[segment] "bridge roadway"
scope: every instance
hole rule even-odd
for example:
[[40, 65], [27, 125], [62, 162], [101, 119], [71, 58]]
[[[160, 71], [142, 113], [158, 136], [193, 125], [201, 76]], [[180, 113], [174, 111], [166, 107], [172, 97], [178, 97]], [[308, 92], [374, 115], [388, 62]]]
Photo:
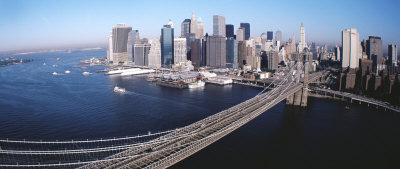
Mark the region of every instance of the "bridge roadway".
[[[175, 135], [179, 135], [191, 133], [188, 137], [175, 139], [163, 143], [137, 148], [130, 149], [108, 157], [109, 160], [89, 164], [81, 167], [82, 168], [166, 168], [184, 159], [197, 152], [230, 133], [258, 116], [269, 109], [304, 87], [304, 83], [297, 83], [289, 80], [284, 84], [280, 84], [279, 87], [273, 89], [265, 93], [256, 96], [235, 106], [220, 112], [216, 114], [194, 123], [174, 132], [168, 134], [159, 138], [168, 137]], [[309, 75], [309, 81], [316, 80], [321, 77], [326, 72], [318, 72]], [[286, 81], [280, 81], [283, 83]]]
[[381, 101], [373, 99], [374, 98], [369, 98], [354, 94], [345, 92], [337, 91], [329, 89], [315, 88], [311, 89], [311, 90], [320, 94], [321, 93], [325, 94], [325, 97], [328, 93], [329, 94], [333, 97], [339, 96], [343, 98], [347, 98], [350, 99], [351, 103], [354, 99], [355, 100], [361, 103], [362, 102], [369, 104], [376, 105], [376, 106], [384, 108], [385, 110], [387, 109], [396, 112], [400, 112], [400, 108], [398, 107], [396, 107]]

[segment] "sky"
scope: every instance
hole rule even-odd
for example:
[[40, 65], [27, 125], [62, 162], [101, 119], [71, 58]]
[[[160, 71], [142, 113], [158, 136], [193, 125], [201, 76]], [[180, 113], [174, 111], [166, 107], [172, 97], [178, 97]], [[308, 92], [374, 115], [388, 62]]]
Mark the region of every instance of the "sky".
[[141, 38], [154, 38], [160, 36], [162, 26], [168, 23], [170, 18], [174, 23], [175, 29], [175, 36], [180, 36], [180, 25], [183, 20], [191, 17], [192, 11], [203, 20], [207, 32], [212, 35], [212, 16], [218, 14], [226, 17], [226, 24], [233, 24], [236, 30], [243, 21], [251, 24], [251, 36], [255, 37], [266, 31], [281, 31], [284, 43], [294, 33], [298, 42], [301, 22], [305, 25], [307, 43], [314, 42], [321, 45], [325, 43], [332, 45], [341, 43], [341, 31], [347, 28], [356, 28], [360, 34], [360, 40], [366, 39], [370, 36], [382, 36], [385, 51], [388, 43], [400, 45], [400, 0], [394, 0], [279, 0], [138, 0], [111, 0], [107, 1], [93, 0], [0, 0], [0, 52], [5, 51], [36, 49], [105, 45], [113, 25], [124, 23], [138, 30]]

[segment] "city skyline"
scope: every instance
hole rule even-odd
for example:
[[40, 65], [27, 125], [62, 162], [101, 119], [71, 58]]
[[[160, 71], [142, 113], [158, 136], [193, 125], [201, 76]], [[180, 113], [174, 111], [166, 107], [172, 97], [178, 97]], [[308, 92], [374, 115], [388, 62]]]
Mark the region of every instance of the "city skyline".
[[[307, 32], [307, 43], [315, 42], [319, 44], [327, 43], [333, 45], [341, 43], [341, 31], [347, 28], [356, 28], [360, 35], [360, 40], [366, 39], [370, 36], [382, 36], [383, 45], [394, 44], [400, 44], [400, 32], [396, 30], [400, 25], [397, 17], [400, 13], [396, 8], [400, 2], [387, 0], [383, 3], [371, 1], [357, 1], [353, 2], [337, 1], [327, 1], [321, 5], [311, 1], [304, 1], [298, 2], [294, 1], [276, 2], [253, 1], [252, 3], [232, 0], [219, 2], [205, 1], [201, 3], [193, 1], [183, 3], [158, 1], [145, 2], [137, 1], [120, 1], [116, 2], [94, 1], [86, 1], [82, 2], [74, 1], [63, 2], [41, 1], [4, 1], [0, 2], [0, 18], [5, 23], [0, 26], [1, 37], [0, 44], [0, 52], [15, 50], [42, 48], [67, 47], [82, 45], [106, 45], [108, 36], [110, 32], [109, 28], [119, 23], [124, 23], [139, 31], [141, 37], [151, 39], [160, 36], [160, 28], [171, 19], [178, 26], [184, 19], [190, 19], [193, 11], [196, 15], [197, 19], [202, 18], [206, 31], [209, 35], [213, 35], [213, 15], [223, 15], [226, 19], [226, 24], [232, 24], [235, 28], [239, 28], [241, 23], [250, 23], [251, 27], [250, 36], [255, 37], [266, 31], [281, 31], [283, 43], [287, 41], [293, 33], [300, 40], [300, 26], [302, 22]], [[256, 11], [263, 11], [267, 5], [270, 12], [253, 12]], [[175, 32], [181, 32], [180, 26], [175, 27]], [[313, 10], [305, 10], [309, 7]], [[130, 6], [133, 10], [128, 10]]]

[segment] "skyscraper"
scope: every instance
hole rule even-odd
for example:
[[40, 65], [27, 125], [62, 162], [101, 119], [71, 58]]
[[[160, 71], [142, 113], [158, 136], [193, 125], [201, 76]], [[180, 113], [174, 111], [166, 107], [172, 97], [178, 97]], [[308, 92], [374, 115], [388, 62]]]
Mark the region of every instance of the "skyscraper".
[[186, 19], [182, 22], [181, 27], [181, 37], [186, 37], [187, 34], [191, 33], [191, 28], [190, 30], [191, 26], [191, 21], [190, 19]]
[[273, 32], [271, 31], [267, 31], [267, 41], [272, 41], [273, 39]]
[[213, 18], [213, 34], [214, 36], [218, 36], [225, 37], [226, 33], [225, 22], [225, 17], [220, 15], [214, 15]]
[[147, 43], [138, 43], [134, 44], [134, 49], [135, 61], [135, 65], [144, 66], [148, 66], [148, 56], [151, 45]]
[[174, 64], [177, 64], [182, 62], [186, 62], [187, 60], [186, 42], [186, 38], [175, 38], [174, 41]]
[[237, 49], [238, 45], [237, 40], [236, 40], [232, 38], [228, 38], [226, 41], [226, 61], [227, 67], [234, 68], [238, 68], [238, 47]]
[[153, 68], [157, 68], [161, 67], [161, 46], [160, 42], [158, 38], [155, 38], [149, 41], [150, 47], [149, 53], [148, 56], [148, 66]]
[[207, 37], [206, 48], [206, 57], [207, 66], [214, 67], [226, 67], [226, 39], [225, 37], [217, 36], [209, 36]]
[[275, 43], [274, 45], [278, 46], [276, 47], [280, 47], [280, 46], [282, 43], [282, 32], [278, 30], [278, 31], [275, 32], [275, 41], [274, 39]]
[[391, 66], [397, 67], [398, 65], [397, 66], [398, 56], [398, 50], [397, 45], [391, 44], [389, 44], [388, 47], [388, 65]]
[[305, 30], [303, 24], [301, 24], [300, 33], [300, 41], [298, 45], [298, 51], [301, 52], [305, 49], [304, 48], [308, 47], [307, 46], [305, 38]]
[[240, 27], [244, 28], [245, 33], [244, 34], [245, 38], [244, 36], [245, 40], [249, 40], [250, 36], [250, 24], [248, 23], [240, 23]]
[[113, 63], [114, 64], [125, 64], [129, 62], [132, 62], [132, 43], [130, 35], [129, 37], [131, 30], [132, 32], [132, 28], [131, 26], [127, 26], [124, 24], [119, 24], [117, 25], [112, 27], [112, 34], [109, 38], [109, 45], [111, 41], [111, 47], [109, 46], [109, 57], [108, 57]]
[[228, 24], [226, 26], [226, 37], [229, 38], [234, 38], [234, 25]]
[[192, 65], [196, 68], [198, 68], [202, 66], [202, 44], [201, 39], [196, 39], [196, 40], [191, 42], [191, 49], [190, 54], [191, 52], [191, 57]]
[[239, 41], [244, 41], [245, 39], [245, 32], [244, 28], [240, 27], [237, 31], [236, 36], [236, 40]]
[[367, 54], [369, 58], [369, 59], [373, 60], [373, 64], [374, 68], [375, 68], [380, 65], [382, 65], [383, 57], [383, 52], [382, 47], [383, 49], [381, 37], [373, 36], [369, 36], [369, 39], [367, 40], [367, 44], [366, 48]]
[[239, 41], [238, 39], [238, 65], [241, 67], [247, 64], [247, 49], [246, 42], [244, 41]]
[[346, 29], [342, 31], [342, 55], [341, 60], [342, 64], [342, 68], [346, 68], [349, 67], [352, 69], [358, 68], [359, 64], [359, 49], [361, 46], [359, 39], [359, 34], [356, 29], [352, 28], [348, 29]]
[[200, 38], [204, 36], [205, 36], [206, 32], [205, 31], [204, 25], [202, 20], [200, 16], [197, 24], [196, 38]]
[[192, 13], [190, 26], [191, 30], [190, 28], [190, 33], [195, 34], [197, 38], [198, 35], [197, 30], [197, 28], [198, 28], [195, 14], [193, 13]]
[[173, 23], [170, 21], [168, 25], [164, 25], [164, 26], [161, 30], [161, 65], [164, 67], [171, 67], [172, 64], [174, 64], [174, 32]]

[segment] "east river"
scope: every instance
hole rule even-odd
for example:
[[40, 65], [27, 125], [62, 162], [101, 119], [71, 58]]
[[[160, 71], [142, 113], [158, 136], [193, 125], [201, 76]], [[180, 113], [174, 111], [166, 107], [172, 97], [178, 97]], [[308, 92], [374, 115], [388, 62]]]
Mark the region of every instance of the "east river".
[[[223, 86], [206, 85], [204, 89], [176, 89], [158, 86], [146, 81], [144, 76], [123, 77], [119, 76], [106, 76], [95, 71], [103, 67], [73, 68], [79, 61], [93, 57], [105, 57], [106, 53], [103, 49], [94, 51], [58, 52], [18, 55], [18, 58], [34, 59], [33, 62], [4, 67], [0, 67], [0, 138], [46, 140], [92, 139], [128, 136], [172, 129], [190, 124], [241, 102], [256, 95], [261, 89], [238, 85]], [[247, 124], [203, 150], [171, 167], [172, 168], [338, 168], [400, 168], [400, 114], [371, 108], [365, 105], [351, 104], [349, 110], [344, 109], [349, 103], [334, 100], [314, 98], [310, 98], [306, 109], [293, 108], [282, 102]], [[126, 88], [127, 94], [119, 94], [112, 92], [115, 86]], [[81, 74], [85, 71], [92, 72], [87, 77]], [[67, 70], [71, 70], [71, 74], [63, 74]], [[54, 76], [53, 71], [62, 74]]]

